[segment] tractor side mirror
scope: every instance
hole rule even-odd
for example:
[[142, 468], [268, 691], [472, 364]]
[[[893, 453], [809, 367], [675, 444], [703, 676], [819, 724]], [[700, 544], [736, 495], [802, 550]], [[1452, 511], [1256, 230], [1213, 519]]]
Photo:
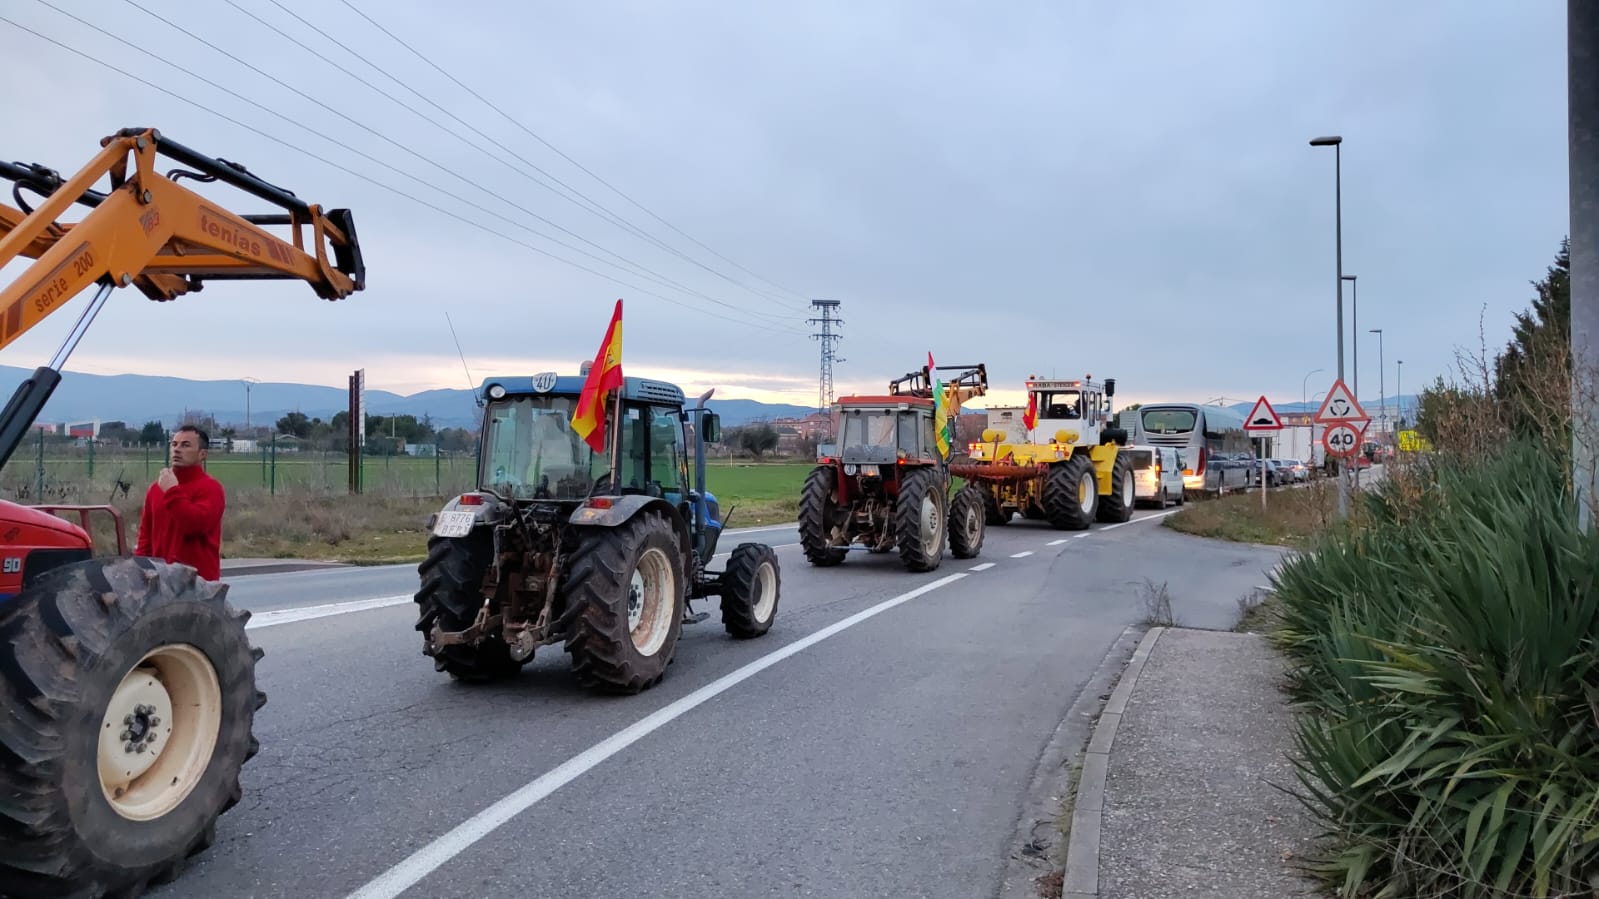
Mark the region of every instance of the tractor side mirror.
[[720, 442], [721, 436], [719, 414], [712, 412], [706, 412], [702, 418], [701, 432], [704, 443], [713, 444]]
[[1105, 385], [1104, 392], [1107, 399], [1115, 396], [1115, 388], [1116, 382], [1114, 378], [1107, 378], [1105, 381]]

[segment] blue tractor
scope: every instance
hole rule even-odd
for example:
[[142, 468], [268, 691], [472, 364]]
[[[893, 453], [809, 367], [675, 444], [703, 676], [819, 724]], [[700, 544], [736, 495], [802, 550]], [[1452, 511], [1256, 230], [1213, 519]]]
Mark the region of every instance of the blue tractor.
[[604, 453], [595, 453], [571, 426], [586, 377], [542, 373], [532, 377], [487, 378], [480, 386], [481, 421], [477, 489], [456, 497], [428, 518], [428, 557], [419, 565], [418, 630], [437, 669], [463, 681], [490, 681], [515, 675], [539, 647], [563, 642], [580, 683], [607, 692], [636, 693], [659, 682], [672, 658], [683, 624], [703, 621], [710, 612], [692, 612], [691, 600], [718, 595], [723, 626], [736, 639], [764, 635], [775, 618], [780, 584], [779, 561], [771, 547], [754, 542], [736, 545], [721, 572], [710, 569], [726, 519], [706, 485], [705, 445], [719, 440], [719, 418], [704, 406], [709, 391], [689, 410], [679, 386], [631, 376], [607, 396]]

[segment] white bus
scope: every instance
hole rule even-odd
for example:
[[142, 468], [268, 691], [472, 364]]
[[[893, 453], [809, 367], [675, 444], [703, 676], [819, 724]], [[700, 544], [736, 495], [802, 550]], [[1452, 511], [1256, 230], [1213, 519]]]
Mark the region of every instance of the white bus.
[[1249, 468], [1244, 466], [1217, 467], [1213, 475], [1210, 457], [1214, 454], [1253, 453], [1253, 447], [1242, 415], [1225, 407], [1188, 403], [1153, 403], [1142, 406], [1133, 413], [1133, 438], [1136, 443], [1177, 447], [1183, 456], [1185, 491], [1196, 493], [1217, 491], [1223, 486], [1242, 486], [1247, 483]]

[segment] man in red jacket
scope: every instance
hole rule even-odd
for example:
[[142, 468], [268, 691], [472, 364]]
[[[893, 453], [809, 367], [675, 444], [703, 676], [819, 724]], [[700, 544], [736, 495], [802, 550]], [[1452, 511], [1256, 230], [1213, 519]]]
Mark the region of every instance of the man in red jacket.
[[163, 468], [147, 492], [140, 519], [135, 554], [160, 558], [170, 563], [179, 563], [193, 566], [202, 578], [213, 581], [220, 580], [221, 525], [225, 504], [224, 488], [202, 468], [208, 454], [209, 438], [205, 431], [193, 425], [184, 425], [174, 432], [170, 446], [171, 468]]

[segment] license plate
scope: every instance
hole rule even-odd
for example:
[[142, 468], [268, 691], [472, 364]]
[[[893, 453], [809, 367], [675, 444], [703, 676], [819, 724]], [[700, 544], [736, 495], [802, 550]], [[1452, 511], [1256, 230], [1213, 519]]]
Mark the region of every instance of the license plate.
[[459, 511], [445, 511], [440, 513], [433, 529], [433, 535], [443, 537], [463, 537], [471, 532], [475, 516], [473, 512]]

